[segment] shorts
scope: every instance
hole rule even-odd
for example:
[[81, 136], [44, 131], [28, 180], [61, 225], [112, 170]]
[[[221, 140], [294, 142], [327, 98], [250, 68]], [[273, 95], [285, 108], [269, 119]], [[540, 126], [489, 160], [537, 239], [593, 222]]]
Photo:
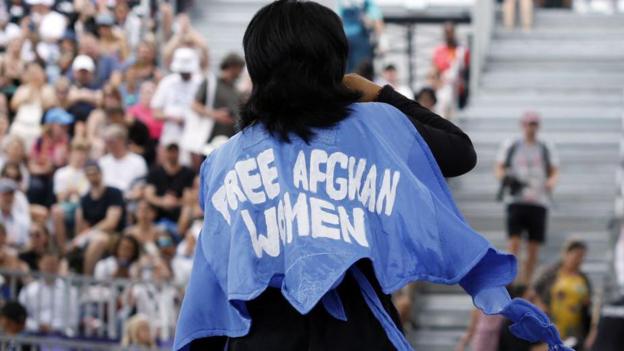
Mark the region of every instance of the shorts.
[[533, 242], [544, 243], [545, 239], [547, 218], [547, 209], [544, 207], [539, 205], [521, 204], [510, 204], [507, 208], [507, 232], [509, 237], [520, 236], [525, 232], [528, 234], [528, 240]]

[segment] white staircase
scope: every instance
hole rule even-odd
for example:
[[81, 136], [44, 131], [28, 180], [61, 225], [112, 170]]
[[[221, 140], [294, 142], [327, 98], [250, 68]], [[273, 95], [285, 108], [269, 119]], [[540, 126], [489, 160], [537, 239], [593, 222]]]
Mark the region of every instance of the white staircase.
[[[504, 206], [494, 200], [498, 185], [493, 175], [495, 155], [502, 141], [519, 133], [519, 118], [525, 110], [537, 111], [543, 116], [542, 138], [555, 142], [561, 158], [561, 179], [554, 195], [556, 204], [551, 213], [546, 244], [541, 253], [541, 263], [549, 263], [557, 259], [563, 242], [573, 235], [589, 242], [588, 260], [583, 267], [598, 287], [609, 269], [606, 260], [610, 251], [607, 226], [612, 216], [616, 189], [615, 179], [624, 108], [624, 16], [584, 15], [558, 10], [543, 10], [536, 13], [535, 26], [533, 32], [507, 31], [498, 25], [485, 63], [478, 94], [472, 97], [470, 107], [463, 112], [460, 123], [475, 144], [479, 160], [476, 169], [453, 184], [455, 198], [471, 225], [501, 249], [505, 249]], [[458, 288], [425, 285], [416, 302], [416, 320], [419, 328], [410, 335], [418, 351], [451, 351], [467, 325], [472, 307], [469, 297]]]

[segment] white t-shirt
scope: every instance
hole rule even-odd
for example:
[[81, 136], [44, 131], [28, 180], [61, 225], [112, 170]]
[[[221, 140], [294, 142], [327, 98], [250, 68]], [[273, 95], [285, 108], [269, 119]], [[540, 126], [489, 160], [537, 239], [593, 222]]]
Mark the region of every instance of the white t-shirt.
[[54, 175], [54, 193], [58, 195], [58, 194], [67, 192], [71, 189], [77, 189], [78, 193], [82, 196], [87, 192], [89, 188], [89, 184], [83, 169], [78, 169], [68, 165], [57, 170]]
[[129, 152], [122, 158], [115, 158], [112, 154], [107, 154], [100, 159], [99, 164], [102, 170], [104, 183], [108, 186], [114, 187], [124, 192], [128, 191], [133, 181], [143, 177], [147, 174], [147, 166], [145, 160], [137, 154]]
[[[201, 76], [195, 75], [188, 81], [184, 81], [179, 74], [174, 73], [166, 76], [160, 81], [151, 101], [151, 107], [154, 109], [162, 109], [165, 115], [169, 117], [173, 116], [178, 117], [181, 122], [185, 121], [187, 111], [191, 106], [194, 100], [196, 92], [201, 82]], [[183, 125], [172, 121], [167, 121], [164, 125], [160, 141], [163, 146], [170, 142], [179, 142], [183, 131]]]

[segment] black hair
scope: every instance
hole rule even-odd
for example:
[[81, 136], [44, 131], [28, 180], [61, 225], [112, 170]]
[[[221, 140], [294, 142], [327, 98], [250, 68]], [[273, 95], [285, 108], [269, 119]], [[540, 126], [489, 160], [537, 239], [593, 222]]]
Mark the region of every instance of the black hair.
[[386, 71], [396, 71], [396, 66], [394, 64], [390, 63], [385, 66], [383, 70]]
[[124, 235], [119, 238], [115, 244], [113, 254], [113, 256], [116, 256], [120, 246], [123, 240], [127, 240], [128, 241], [132, 244], [134, 248], [132, 256], [129, 263], [133, 263], [139, 259], [141, 252], [141, 246], [138, 240], [134, 237], [130, 235]]
[[564, 252], [568, 253], [569, 252], [579, 249], [583, 250], [587, 250], [587, 245], [584, 241], [576, 239], [571, 239], [564, 244]]
[[437, 104], [437, 97], [434, 89], [430, 87], [424, 87], [418, 92], [416, 96], [416, 100], [418, 100], [420, 99], [422, 95], [429, 95], [433, 101], [435, 106], [436, 102]]
[[26, 323], [27, 315], [27, 311], [23, 305], [16, 301], [9, 301], [4, 304], [0, 310], [0, 316], [1, 316], [20, 325], [24, 325]]
[[249, 101], [242, 107], [240, 126], [243, 129], [255, 123], [262, 123], [270, 133], [285, 141], [290, 141], [288, 133], [295, 133], [308, 143], [315, 133], [310, 128], [327, 128], [335, 125], [346, 117], [350, 111], [349, 106], [358, 100], [361, 94], [350, 90], [342, 84], [348, 52], [348, 43], [339, 17], [331, 10], [317, 3], [292, 0], [278, 0], [259, 10], [248, 25], [243, 41], [247, 67], [253, 86]]

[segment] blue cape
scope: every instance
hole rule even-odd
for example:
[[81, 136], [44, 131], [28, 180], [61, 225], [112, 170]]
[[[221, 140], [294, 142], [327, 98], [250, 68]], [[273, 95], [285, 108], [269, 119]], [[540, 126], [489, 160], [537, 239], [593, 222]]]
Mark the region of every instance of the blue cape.
[[346, 272], [351, 271], [358, 282], [365, 300], [398, 350], [412, 350], [410, 345], [385, 312], [366, 278], [352, 265], [359, 260], [368, 258], [372, 263], [377, 280], [385, 293], [392, 293], [412, 281], [421, 280], [444, 284], [460, 284], [471, 295], [476, 306], [488, 314], [501, 313], [515, 322], [511, 330], [518, 336], [532, 341], [542, 340], [551, 344], [551, 350], [563, 350], [558, 333], [543, 313], [523, 300], [511, 300], [504, 287], [514, 280], [517, 265], [513, 256], [496, 251], [487, 240], [470, 228], [455, 205], [444, 179], [427, 145], [406, 117], [392, 106], [380, 103], [353, 104], [350, 116], [333, 128], [316, 130], [316, 137], [308, 144], [294, 136], [290, 144], [271, 137], [260, 123], [246, 128], [209, 156], [202, 166], [200, 203], [204, 211], [204, 222], [196, 250], [193, 270], [180, 313], [174, 346], [174, 350], [184, 350], [193, 339], [215, 336], [241, 337], [247, 334], [252, 322], [244, 303], [254, 299], [270, 286], [280, 288], [285, 299], [302, 314], [308, 313], [319, 301], [334, 318], [349, 320], [334, 289], [342, 280]]

